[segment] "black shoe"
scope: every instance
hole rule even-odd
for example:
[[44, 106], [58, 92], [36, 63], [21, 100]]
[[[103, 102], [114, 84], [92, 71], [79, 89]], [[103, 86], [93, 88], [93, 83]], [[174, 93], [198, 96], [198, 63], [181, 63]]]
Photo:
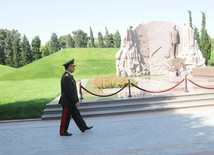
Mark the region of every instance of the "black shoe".
[[89, 130], [93, 128], [93, 126], [89, 126], [91, 127], [86, 127], [85, 130]]
[[63, 133], [65, 134], [60, 134], [60, 136], [72, 136], [72, 134], [67, 132]]
[[92, 126], [88, 127], [87, 127], [84, 129], [80, 131], [85, 132], [85, 130], [89, 130], [94, 127]]

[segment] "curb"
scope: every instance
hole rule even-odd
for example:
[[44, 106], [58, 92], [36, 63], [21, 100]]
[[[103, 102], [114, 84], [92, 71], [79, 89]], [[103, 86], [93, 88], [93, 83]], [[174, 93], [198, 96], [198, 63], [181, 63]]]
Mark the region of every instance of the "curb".
[[42, 119], [40, 118], [36, 118], [34, 119], [26, 119], [12, 120], [6, 120], [0, 121], [0, 124], [7, 123], [11, 123], [24, 122], [38, 121], [42, 121]]

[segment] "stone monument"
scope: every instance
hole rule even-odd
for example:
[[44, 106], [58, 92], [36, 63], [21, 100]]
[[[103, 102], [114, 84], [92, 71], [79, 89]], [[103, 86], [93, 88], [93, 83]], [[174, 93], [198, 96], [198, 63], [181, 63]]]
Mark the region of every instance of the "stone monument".
[[121, 46], [115, 57], [116, 57], [116, 67], [118, 76], [135, 76], [153, 74], [166, 74], [172, 71], [176, 71], [176, 75], [181, 75], [185, 73], [191, 72], [193, 67], [205, 67], [205, 60], [203, 57], [201, 52], [198, 47], [197, 41], [194, 40], [194, 31], [188, 26], [182, 26], [182, 27], [171, 22], [154, 21], [147, 24], [140, 24], [132, 29], [127, 29], [121, 36]]

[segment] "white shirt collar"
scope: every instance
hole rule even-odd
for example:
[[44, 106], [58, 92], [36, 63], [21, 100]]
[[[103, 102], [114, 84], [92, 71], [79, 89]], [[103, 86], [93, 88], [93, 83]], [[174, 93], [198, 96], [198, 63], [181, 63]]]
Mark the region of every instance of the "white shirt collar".
[[72, 77], [72, 74], [68, 71], [66, 69], [66, 72], [70, 74]]

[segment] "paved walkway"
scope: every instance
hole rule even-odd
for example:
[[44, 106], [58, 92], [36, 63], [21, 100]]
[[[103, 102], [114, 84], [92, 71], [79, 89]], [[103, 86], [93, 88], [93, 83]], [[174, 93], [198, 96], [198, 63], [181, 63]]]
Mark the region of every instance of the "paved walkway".
[[[102, 117], [87, 118], [85, 119], [88, 125], [92, 125], [95, 127], [91, 130], [83, 133], [79, 131], [72, 119], [68, 130], [74, 135], [70, 137], [59, 136], [59, 130], [60, 120], [48, 121], [41, 121], [40, 119], [28, 121], [7, 123], [0, 121], [0, 155], [84, 155], [119, 155], [123, 154], [130, 155], [187, 155], [209, 155], [214, 154], [214, 106], [208, 106], [210, 107], [205, 107], [186, 109], [180, 109], [168, 111], [136, 114]], [[171, 86], [175, 85], [175, 82], [167, 85], [164, 82], [160, 89], [160, 85], [155, 83], [157, 80], [149, 84], [146, 80], [141, 83], [143, 88], [150, 90], [152, 89], [162, 90]], [[196, 81], [203, 86], [214, 86], [214, 81], [203, 81]], [[133, 97], [145, 97], [145, 95], [154, 95], [135, 91], [132, 92]], [[127, 97], [128, 89], [114, 98], [106, 98], [109, 99], [119, 99]], [[184, 93], [184, 84], [182, 84], [175, 93], [175, 91], [166, 92], [171, 94], [178, 93]], [[189, 86], [190, 93], [199, 91], [205, 92], [209, 90], [195, 88], [196, 87]], [[108, 90], [105, 90], [105, 93], [113, 93]], [[102, 100], [95, 97], [94, 97], [93, 100]], [[153, 83], [154, 87], [149, 87]], [[86, 79], [84, 85], [88, 82]]]
[[72, 120], [70, 125], [69, 130], [73, 135], [69, 137], [59, 136], [59, 120], [49, 121], [33, 121], [10, 123], [0, 123], [0, 154], [3, 155], [82, 155], [119, 155], [123, 154], [130, 155], [173, 155], [177, 154], [182, 155], [186, 154], [191, 155], [203, 155], [214, 154], [214, 106], [205, 107], [186, 109], [182, 109], [170, 111], [138, 114], [134, 115], [126, 115], [92, 118], [87, 118], [85, 119], [88, 125], [94, 125], [93, 129], [84, 133], [80, 132]]

